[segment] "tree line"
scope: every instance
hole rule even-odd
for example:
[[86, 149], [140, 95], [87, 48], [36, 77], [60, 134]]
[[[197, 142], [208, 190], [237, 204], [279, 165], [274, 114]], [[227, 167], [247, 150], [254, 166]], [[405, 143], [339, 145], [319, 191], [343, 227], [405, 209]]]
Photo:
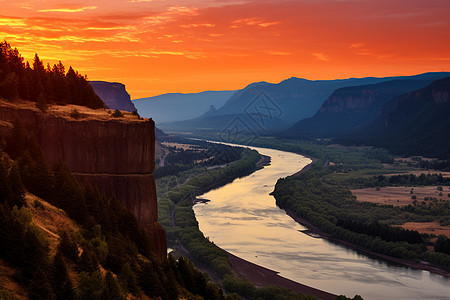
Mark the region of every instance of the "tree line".
[[0, 97], [10, 101], [25, 100], [35, 102], [37, 107], [45, 111], [48, 104], [56, 104], [60, 105], [73, 104], [90, 107], [94, 109], [101, 108], [105, 106], [102, 100], [97, 96], [87, 80], [87, 76], [83, 76], [71, 67], [66, 72], [66, 67], [60, 62], [52, 66], [49, 64], [45, 65], [36, 53], [32, 65], [28, 61], [24, 64], [24, 59], [16, 48], [13, 49], [10, 44], [5, 41], [0, 43]]

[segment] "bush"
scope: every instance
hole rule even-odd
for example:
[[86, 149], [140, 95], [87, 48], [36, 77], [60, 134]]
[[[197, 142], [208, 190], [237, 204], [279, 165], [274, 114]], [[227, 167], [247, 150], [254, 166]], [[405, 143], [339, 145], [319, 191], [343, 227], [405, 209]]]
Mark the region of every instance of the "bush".
[[117, 109], [110, 115], [115, 118], [124, 117], [123, 113]]
[[85, 115], [77, 110], [78, 109], [73, 109], [70, 113], [70, 117], [74, 119], [79, 119], [85, 117]]
[[44, 205], [38, 200], [36, 200], [38, 199], [34, 200], [34, 207], [38, 209], [44, 209]]

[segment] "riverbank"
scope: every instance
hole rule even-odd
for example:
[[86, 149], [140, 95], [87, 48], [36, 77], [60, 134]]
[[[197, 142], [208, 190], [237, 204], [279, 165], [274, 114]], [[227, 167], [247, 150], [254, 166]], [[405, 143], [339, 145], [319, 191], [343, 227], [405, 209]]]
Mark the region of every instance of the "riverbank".
[[[292, 211], [288, 209], [284, 209], [287, 215], [288, 215], [295, 221], [301, 225], [305, 226], [312, 232], [316, 234], [322, 238], [344, 246], [368, 255], [374, 256], [392, 262], [407, 266], [413, 268], [424, 270], [435, 274], [450, 278], [450, 272], [449, 272], [427, 262], [416, 262], [386, 255], [378, 253], [372, 251], [347, 241], [335, 238], [328, 234], [324, 232], [306, 220], [298, 216]], [[301, 170], [292, 176], [296, 176], [305, 172], [309, 170], [318, 160], [314, 158], [308, 157], [313, 161]]]
[[311, 231], [317, 234], [322, 238], [336, 243], [352, 249], [365, 254], [378, 257], [388, 261], [404, 265], [409, 267], [423, 270], [446, 277], [450, 277], [450, 273], [438, 267], [426, 262], [416, 262], [398, 258], [374, 252], [362, 247], [349, 242], [331, 237], [330, 235], [322, 231], [304, 219], [299, 217], [293, 212], [287, 209], [284, 209], [287, 215], [288, 215], [294, 220], [301, 225], [307, 227]]
[[[336, 300], [337, 295], [332, 294], [285, 278], [281, 276], [275, 271], [250, 262], [234, 255], [226, 251], [230, 262], [235, 273], [253, 283], [258, 288], [262, 287], [277, 286], [288, 288], [299, 293], [311, 295], [324, 300]], [[195, 260], [187, 249], [180, 243], [177, 244], [175, 251], [170, 252], [174, 257], [183, 256], [193, 261], [197, 269], [208, 274], [213, 281], [221, 286], [221, 279], [216, 273], [203, 264]]]
[[304, 294], [312, 295], [321, 299], [328, 300], [334, 300], [338, 296], [318, 289], [316, 289], [288, 279], [281, 276], [277, 272], [247, 261], [232, 254], [227, 252], [234, 271], [239, 275], [250, 281], [257, 287], [279, 286], [291, 289], [296, 292]]

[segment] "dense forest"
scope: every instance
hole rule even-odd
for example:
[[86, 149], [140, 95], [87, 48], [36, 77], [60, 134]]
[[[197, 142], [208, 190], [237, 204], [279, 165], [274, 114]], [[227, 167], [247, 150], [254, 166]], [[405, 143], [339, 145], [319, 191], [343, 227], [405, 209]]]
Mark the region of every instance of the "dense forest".
[[36, 53], [31, 67], [28, 62], [24, 63], [24, 59], [16, 48], [13, 49], [10, 44], [5, 41], [0, 43], [0, 97], [10, 101], [25, 100], [35, 102], [37, 107], [44, 111], [48, 104], [73, 104], [85, 106], [95, 109], [104, 107], [103, 101], [97, 96], [87, 80], [87, 76], [83, 76], [76, 71], [71, 66], [67, 71], [61, 61], [57, 64], [44, 66], [43, 62]]
[[[169, 152], [167, 156], [165, 157], [164, 166], [160, 167], [158, 165], [154, 173], [155, 179], [171, 175], [175, 175], [179, 173], [193, 168], [197, 166], [210, 167], [228, 164], [239, 159], [242, 149], [240, 148], [232, 147], [221, 144], [198, 142], [198, 145], [194, 145], [187, 149], [172, 147], [168, 147], [166, 148]], [[182, 142], [187, 143], [186, 139], [181, 139]]]

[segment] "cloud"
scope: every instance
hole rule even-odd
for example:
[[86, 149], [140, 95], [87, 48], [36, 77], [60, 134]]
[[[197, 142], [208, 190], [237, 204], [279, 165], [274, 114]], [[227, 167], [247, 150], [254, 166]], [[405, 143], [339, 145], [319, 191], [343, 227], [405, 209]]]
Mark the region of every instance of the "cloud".
[[210, 27], [215, 27], [215, 24], [205, 23], [201, 24], [187, 24], [179, 25], [180, 27], [185, 28], [192, 28], [205, 27], [212, 28]]
[[316, 57], [316, 59], [320, 60], [321, 61], [330, 61], [330, 59], [326, 54], [322, 53], [313, 53], [312, 55]]
[[162, 13], [157, 15], [144, 17], [145, 23], [153, 26], [168, 23], [174, 21], [175, 21], [176, 17], [181, 16], [193, 16], [198, 15], [198, 10], [194, 8], [189, 8], [184, 6], [180, 6], [176, 5], [178, 6], [173, 6], [169, 7], [166, 11]]
[[82, 12], [88, 10], [92, 10], [97, 9], [97, 6], [83, 6], [85, 7], [73, 8], [62, 8], [44, 9], [38, 10], [38, 12], [65, 12], [69, 13]]
[[252, 17], [254, 18], [248, 18], [240, 19], [232, 21], [232, 26], [231, 24], [230, 28], [238, 28], [242, 26], [243, 25], [252, 26], [256, 26], [263, 27], [263, 28], [280, 24], [281, 23], [277, 21], [271, 22], [267, 22], [262, 19], [257, 17]]
[[278, 51], [267, 51], [266, 53], [270, 55], [286, 56], [294, 54], [290, 52]]
[[19, 28], [26, 27], [27, 25], [24, 19], [21, 18], [7, 17], [0, 16], [0, 26], [8, 26], [14, 28]]

